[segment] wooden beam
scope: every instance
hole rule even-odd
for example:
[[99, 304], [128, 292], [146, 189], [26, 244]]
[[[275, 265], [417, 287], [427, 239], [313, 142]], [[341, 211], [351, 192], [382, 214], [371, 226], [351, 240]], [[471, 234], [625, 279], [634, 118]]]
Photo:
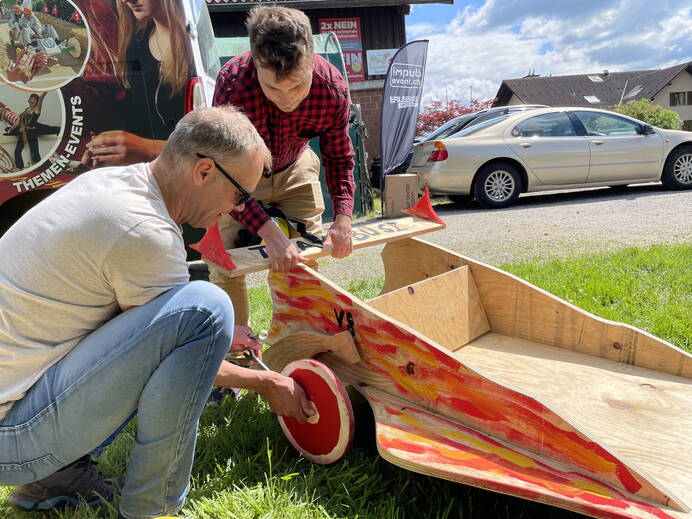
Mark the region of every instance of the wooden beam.
[[[395, 219], [374, 219], [355, 224], [352, 228], [353, 246], [354, 250], [370, 246], [410, 237], [444, 228], [441, 224], [416, 217], [409, 216]], [[227, 250], [229, 255], [236, 266], [235, 270], [227, 270], [226, 273], [232, 277], [268, 269], [270, 264], [265, 251], [266, 246], [262, 245]], [[317, 244], [304, 238], [298, 238], [291, 240], [306, 258], [315, 259], [330, 255], [332, 251], [323, 248], [321, 244]]]

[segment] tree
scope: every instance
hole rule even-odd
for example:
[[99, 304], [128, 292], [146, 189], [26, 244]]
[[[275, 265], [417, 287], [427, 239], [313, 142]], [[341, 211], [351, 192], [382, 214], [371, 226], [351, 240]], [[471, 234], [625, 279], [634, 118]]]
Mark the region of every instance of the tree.
[[436, 100], [425, 106], [423, 110], [419, 115], [417, 122], [416, 135], [419, 136], [429, 133], [441, 125], [454, 118], [469, 113], [475, 112], [489, 108], [495, 100], [481, 101], [473, 100], [470, 107], [465, 106], [458, 100], [450, 100], [446, 104], [441, 101]]
[[612, 111], [638, 119], [652, 125], [660, 128], [677, 130], [682, 128], [682, 122], [679, 116], [675, 111], [663, 108], [662, 106], [653, 104], [647, 99], [629, 101], [622, 105], [615, 106], [611, 108]]

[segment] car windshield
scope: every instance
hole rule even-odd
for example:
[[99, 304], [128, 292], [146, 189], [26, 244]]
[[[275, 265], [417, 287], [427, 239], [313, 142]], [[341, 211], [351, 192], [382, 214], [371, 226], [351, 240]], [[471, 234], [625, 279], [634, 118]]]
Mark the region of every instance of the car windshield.
[[511, 114], [503, 114], [493, 118], [484, 120], [480, 122], [467, 125], [466, 127], [450, 136], [447, 138], [457, 138], [467, 136], [494, 125], [509, 118]]

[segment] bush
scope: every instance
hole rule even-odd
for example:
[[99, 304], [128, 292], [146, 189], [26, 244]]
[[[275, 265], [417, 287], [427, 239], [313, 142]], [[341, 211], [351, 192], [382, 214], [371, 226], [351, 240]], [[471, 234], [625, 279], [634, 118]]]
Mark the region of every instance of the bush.
[[663, 108], [662, 106], [653, 104], [647, 99], [640, 99], [642, 100], [630, 101], [622, 105], [611, 107], [612, 111], [638, 119], [654, 126], [665, 129], [671, 129], [678, 130], [682, 128], [682, 121], [676, 111]]
[[416, 135], [420, 136], [428, 134], [443, 124], [452, 119], [468, 113], [475, 112], [489, 108], [495, 100], [482, 101], [473, 100], [471, 106], [467, 107], [461, 104], [460, 100], [450, 100], [446, 104], [439, 100], [433, 101], [424, 107], [423, 111], [419, 115], [417, 122]]

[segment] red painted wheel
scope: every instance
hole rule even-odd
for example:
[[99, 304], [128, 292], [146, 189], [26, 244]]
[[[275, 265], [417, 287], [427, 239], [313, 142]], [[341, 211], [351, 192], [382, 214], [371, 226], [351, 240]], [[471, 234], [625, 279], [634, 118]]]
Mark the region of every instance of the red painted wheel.
[[315, 420], [301, 424], [291, 418], [279, 417], [280, 424], [288, 440], [301, 455], [312, 462], [320, 464], [328, 464], [336, 462], [348, 452], [353, 438], [354, 428], [354, 418], [351, 403], [345, 388], [326, 365], [313, 359], [303, 359], [292, 362], [285, 367], [281, 374], [294, 379], [304, 390], [319, 412]]

